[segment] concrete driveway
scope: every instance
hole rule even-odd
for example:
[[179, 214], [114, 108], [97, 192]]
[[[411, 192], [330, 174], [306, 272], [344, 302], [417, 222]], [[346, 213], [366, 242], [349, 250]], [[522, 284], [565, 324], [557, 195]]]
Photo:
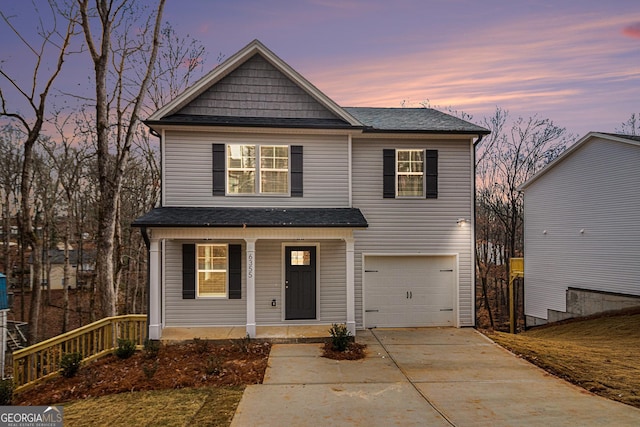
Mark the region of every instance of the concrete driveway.
[[319, 344], [282, 344], [273, 346], [263, 384], [247, 387], [233, 420], [232, 426], [476, 426], [600, 426], [605, 425], [640, 426], [640, 410], [596, 396], [552, 376], [501, 348], [473, 329], [431, 328], [406, 329], [377, 329], [359, 332], [356, 340], [368, 345], [368, 358], [358, 361], [335, 361], [322, 358]]

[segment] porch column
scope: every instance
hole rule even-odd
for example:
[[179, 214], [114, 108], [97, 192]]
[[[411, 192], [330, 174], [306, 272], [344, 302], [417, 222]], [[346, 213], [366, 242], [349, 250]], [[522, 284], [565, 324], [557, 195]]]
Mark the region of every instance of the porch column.
[[255, 246], [256, 238], [245, 238], [246, 246], [246, 283], [247, 303], [246, 312], [247, 319], [246, 330], [248, 335], [252, 338], [256, 337], [255, 299]]
[[355, 266], [354, 243], [354, 238], [344, 238], [346, 245], [346, 286], [347, 320], [346, 325], [348, 330], [354, 337], [356, 333], [355, 316]]
[[161, 321], [161, 300], [162, 296], [160, 278], [160, 258], [159, 239], [151, 239], [149, 251], [149, 319], [149, 339], [154, 340], [160, 339], [162, 330]]

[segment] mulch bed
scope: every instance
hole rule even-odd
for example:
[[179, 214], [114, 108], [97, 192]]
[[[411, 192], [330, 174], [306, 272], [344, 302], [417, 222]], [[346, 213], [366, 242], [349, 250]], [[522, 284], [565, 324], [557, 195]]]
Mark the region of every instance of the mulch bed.
[[108, 356], [82, 367], [75, 377], [67, 378], [60, 376], [14, 396], [13, 405], [47, 405], [81, 399], [125, 392], [145, 390], [176, 389], [191, 387], [216, 386], [236, 386], [262, 383], [264, 377], [271, 345], [265, 342], [250, 342], [242, 341], [225, 344], [215, 344], [204, 341], [196, 341], [183, 344], [162, 346], [155, 355], [146, 351], [137, 352], [129, 359], [120, 359], [113, 355]]
[[323, 357], [335, 360], [356, 360], [363, 359], [366, 355], [365, 349], [367, 345], [354, 342], [350, 342], [347, 347], [346, 351], [338, 351], [334, 349], [331, 342], [326, 342], [323, 347]]

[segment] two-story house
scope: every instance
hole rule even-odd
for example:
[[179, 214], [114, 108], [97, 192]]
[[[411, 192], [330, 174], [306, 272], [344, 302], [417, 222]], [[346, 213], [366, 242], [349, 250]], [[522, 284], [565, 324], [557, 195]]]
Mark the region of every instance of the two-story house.
[[429, 108], [347, 108], [339, 106], [258, 41], [254, 40], [144, 122], [160, 139], [162, 162], [162, 204], [133, 223], [142, 230], [149, 244], [149, 338], [158, 340], [168, 328], [241, 327], [252, 337], [261, 336], [261, 326], [346, 324], [353, 335], [357, 328], [416, 326], [474, 326], [474, 144], [489, 130]]

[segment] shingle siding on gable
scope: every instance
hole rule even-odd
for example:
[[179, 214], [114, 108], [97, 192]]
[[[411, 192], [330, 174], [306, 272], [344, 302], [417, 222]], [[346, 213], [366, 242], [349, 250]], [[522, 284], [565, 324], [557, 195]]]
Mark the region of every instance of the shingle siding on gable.
[[176, 113], [179, 114], [245, 117], [302, 118], [309, 119], [335, 119], [335, 116], [258, 54], [250, 59]]
[[640, 295], [640, 222], [637, 215], [640, 210], [640, 147], [617, 142], [594, 139], [575, 151], [524, 190], [525, 216], [525, 314], [547, 320], [547, 309], [566, 312], [566, 290], [570, 287], [633, 295]]

